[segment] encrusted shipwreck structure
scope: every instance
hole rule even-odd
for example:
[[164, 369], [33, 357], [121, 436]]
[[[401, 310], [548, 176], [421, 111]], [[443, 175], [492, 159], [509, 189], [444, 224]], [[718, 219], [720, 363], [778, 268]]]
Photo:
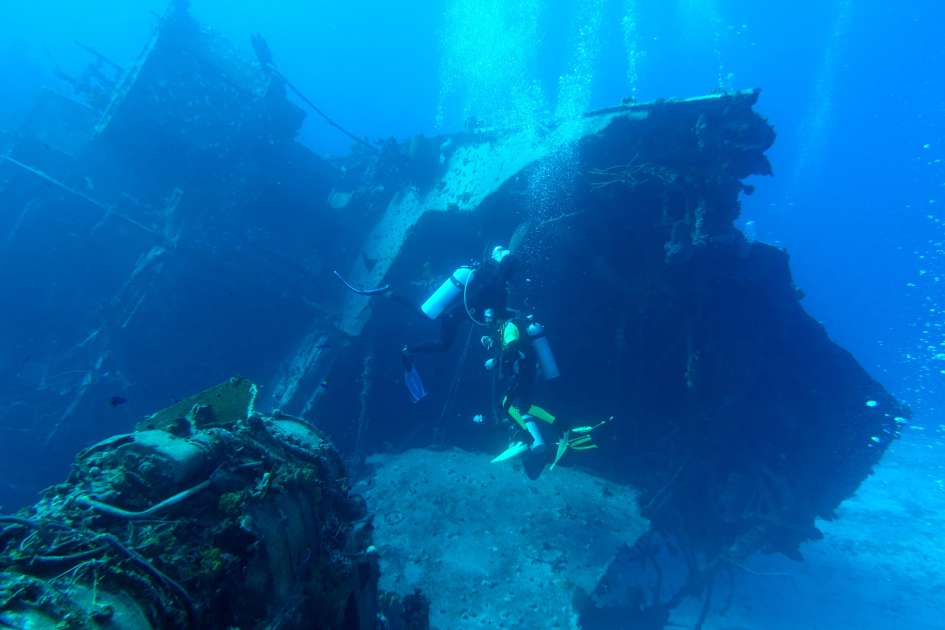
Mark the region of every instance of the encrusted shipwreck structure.
[[133, 433], [114, 436], [80, 452], [67, 481], [47, 489], [38, 503], [14, 516], [0, 516], [0, 626], [15, 628], [110, 628], [134, 630], [149, 628], [305, 627], [373, 629], [377, 615], [377, 563], [369, 548], [372, 530], [362, 500], [349, 492], [341, 458], [320, 431], [296, 417], [261, 415], [253, 409], [257, 387], [244, 379], [233, 379], [147, 418]]
[[[765, 153], [776, 137], [771, 125], [755, 112], [756, 90], [621, 106], [525, 129], [485, 130], [357, 147], [344, 158], [320, 158], [295, 140], [305, 114], [271, 65], [246, 61], [175, 2], [134, 66], [73, 96], [47, 92], [0, 159], [0, 276], [8, 342], [0, 369], [4, 435], [1, 479], [21, 479], [22, 487], [5, 489], [5, 502], [20, 502], [59, 474], [29, 465], [38, 450], [65, 468], [76, 447], [126, 429], [134, 417], [237, 372], [261, 383], [258, 400], [285, 412], [312, 418], [352, 462], [371, 452], [440, 443], [497, 452], [508, 442], [500, 423], [479, 425], [466, 421], [478, 412], [490, 417], [496, 400], [471, 333], [462, 332], [452, 355], [419, 360], [431, 396], [414, 407], [403, 392], [398, 348], [437, 329], [403, 303], [420, 303], [453, 269], [498, 243], [512, 243], [529, 268], [512, 291], [512, 304], [534, 313], [545, 323], [564, 375], [538, 398], [562, 418], [616, 417], [602, 432], [595, 454], [566, 460], [635, 487], [650, 531], [618, 554], [600, 589], [577, 598], [587, 626], [613, 615], [658, 628], [681, 598], [704, 595], [709, 609], [714, 578], [757, 550], [798, 556], [800, 543], [817, 536], [816, 519], [827, 518], [870, 472], [892, 439], [906, 411], [805, 313], [783, 250], [744, 238], [734, 225], [751, 177], [772, 174]], [[110, 476], [125, 455], [156, 447], [138, 433], [131, 442], [107, 442], [82, 454], [69, 485], [53, 489], [39, 506], [52, 525], [9, 522], [3, 535], [17, 567], [28, 558], [78, 557], [94, 578], [103, 554], [170, 603], [173, 615], [190, 614], [168, 566], [152, 572], [141, 563], [142, 527], [117, 511], [144, 512], [186, 488], [163, 481], [132, 496], [135, 476]], [[215, 452], [225, 486], [263, 494], [261, 460], [299, 474], [279, 480], [289, 502], [314, 471], [272, 427], [321, 435], [278, 414], [225, 426], [199, 418], [155, 428], [163, 446], [184, 440], [204, 467], [188, 482], [216, 484], [206, 452]], [[222, 495], [206, 490], [181, 505], [203, 505], [195, 523], [211, 515], [230, 518], [232, 536], [244, 535]], [[182, 563], [204, 589], [233, 553], [215, 543], [221, 554]], [[334, 269], [359, 286], [392, 285], [399, 300], [355, 296], [335, 280]], [[660, 569], [672, 563], [686, 579], [663, 584]], [[288, 562], [296, 573], [320, 560], [304, 553]], [[151, 540], [182, 526], [148, 524]], [[87, 534], [89, 521], [110, 523], [102, 538]], [[300, 595], [274, 587], [285, 604]], [[252, 440], [250, 449], [235, 450], [233, 439]], [[346, 603], [325, 600], [329, 616]]]
[[[800, 558], [800, 544], [819, 536], [815, 520], [832, 518], [835, 508], [856, 489], [897, 433], [908, 412], [857, 364], [802, 307], [803, 293], [793, 284], [785, 251], [746, 239], [735, 226], [742, 195], [752, 194], [751, 176], [772, 174], [765, 152], [776, 138], [770, 125], [754, 111], [757, 91], [605, 109], [537, 136], [532, 132], [506, 133], [457, 147], [428, 191], [410, 190], [390, 204], [362, 251], [375, 264], [369, 269], [358, 259], [348, 273], [360, 283], [409, 286], [426, 265], [445, 273], [457, 264], [457, 249], [474, 257], [491, 243], [513, 241], [529, 266], [525, 279], [511, 289], [514, 301], [543, 320], [565, 375], [537, 395], [543, 405], [581, 424], [612, 415], [617, 419], [604, 430], [600, 452], [570, 461], [638, 487], [641, 514], [650, 520], [650, 531], [618, 554], [597, 591], [577, 599], [585, 627], [663, 627], [673, 609], [688, 597], [703, 597], [708, 615], [716, 579], [759, 550]], [[384, 434], [396, 447], [410, 442], [375, 425], [390, 416], [416, 418], [437, 440], [499, 451], [503, 444], [468, 420], [495, 404], [474, 331], [461, 337], [449, 362], [428, 360], [428, 389], [440, 393], [417, 411], [391, 409], [396, 392], [382, 384], [325, 395], [316, 407], [323, 418], [338, 415], [321, 411], [360, 405], [361, 415], [373, 421], [373, 435]], [[405, 318], [398, 303], [381, 304], [350, 296], [341, 325], [354, 326], [369, 361], [336, 368], [353, 379], [396, 370], [396, 346], [386, 341], [392, 322]], [[435, 332], [407, 329], [397, 339]], [[431, 287], [413, 295], [418, 304]]]

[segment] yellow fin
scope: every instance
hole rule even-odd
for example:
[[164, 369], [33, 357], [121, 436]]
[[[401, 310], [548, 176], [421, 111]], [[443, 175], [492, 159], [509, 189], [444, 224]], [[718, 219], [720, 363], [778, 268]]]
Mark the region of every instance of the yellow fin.
[[586, 426], [575, 427], [571, 430], [576, 433], [589, 433], [603, 425], [613, 420], [615, 416], [610, 416], [610, 417], [592, 426]]
[[562, 437], [558, 444], [556, 455], [554, 461], [548, 470], [553, 470], [567, 450], [569, 446], [569, 432], [566, 431]]
[[490, 463], [495, 463], [508, 460], [513, 458], [528, 450], [528, 446], [521, 442], [516, 442], [511, 444], [508, 448], [499, 455], [492, 459]]
[[534, 417], [546, 422], [550, 424], [555, 422], [556, 417], [546, 410], [536, 405], [531, 405], [528, 411], [528, 413]]
[[570, 440], [570, 446], [574, 447], [592, 442], [592, 437], [585, 435], [584, 436], [580, 436]]
[[522, 419], [522, 414], [518, 407], [514, 406], [509, 406], [507, 413], [522, 429], [526, 429], [524, 423]]

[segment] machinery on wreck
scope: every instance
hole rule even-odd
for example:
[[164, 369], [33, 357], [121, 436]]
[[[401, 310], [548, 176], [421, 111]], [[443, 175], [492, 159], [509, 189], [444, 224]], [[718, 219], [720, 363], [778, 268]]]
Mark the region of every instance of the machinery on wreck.
[[322, 627], [375, 629], [377, 616], [377, 560], [371, 544], [371, 520], [361, 499], [349, 493], [342, 459], [324, 435], [306, 421], [282, 414], [264, 415], [255, 410], [256, 385], [236, 377], [149, 417], [133, 432], [112, 437], [80, 451], [67, 480], [46, 490], [41, 500], [16, 515], [0, 517], [0, 626], [15, 628], [113, 628], [117, 629], [237, 627], [252, 628]]

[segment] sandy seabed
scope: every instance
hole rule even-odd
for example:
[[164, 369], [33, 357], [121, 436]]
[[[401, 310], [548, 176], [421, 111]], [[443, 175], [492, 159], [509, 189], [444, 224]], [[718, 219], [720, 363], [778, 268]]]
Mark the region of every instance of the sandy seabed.
[[[802, 547], [805, 562], [799, 563], [777, 556], [758, 556], [737, 571], [735, 596], [726, 615], [715, 614], [703, 625], [706, 630], [945, 630], [945, 445], [931, 432], [907, 430], [900, 441], [892, 445], [873, 475], [862, 484], [856, 495], [841, 505], [835, 521], [817, 523], [825, 538]], [[698, 616], [698, 605], [693, 601], [672, 620], [688, 628]]]
[[[516, 463], [489, 464], [490, 455], [456, 451], [413, 450], [402, 454], [373, 456], [369, 461], [375, 472], [357, 486], [375, 515], [376, 543], [381, 555], [382, 589], [406, 594], [420, 587], [431, 600], [431, 623], [441, 630], [476, 628], [577, 628], [571, 602], [576, 586], [592, 591], [620, 544], [632, 543], [646, 529], [646, 521], [635, 511], [635, 490], [562, 466], [545, 474], [536, 483], [528, 480]], [[712, 613], [703, 625], [704, 630], [945, 630], [945, 445], [928, 435], [912, 430], [891, 448], [873, 476], [864, 483], [857, 494], [840, 507], [836, 521], [818, 523], [826, 538], [803, 546], [805, 562], [797, 563], [782, 557], [759, 556], [734, 571], [734, 593], [730, 598], [728, 578], [719, 580]], [[692, 628], [702, 604], [694, 600], [683, 605], [671, 619], [675, 625]]]

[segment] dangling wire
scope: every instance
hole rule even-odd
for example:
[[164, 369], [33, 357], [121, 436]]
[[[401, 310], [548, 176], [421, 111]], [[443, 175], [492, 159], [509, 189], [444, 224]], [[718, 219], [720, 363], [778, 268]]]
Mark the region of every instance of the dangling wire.
[[440, 434], [443, 430], [443, 421], [454, 400], [465, 365], [473, 334], [474, 329], [470, 327], [464, 347], [459, 360], [442, 409], [436, 425], [435, 435]]
[[490, 395], [491, 407], [493, 422], [497, 425], [500, 423], [499, 416], [496, 393], [498, 378], [499, 380], [499, 365], [491, 371], [490, 384], [491, 390]]
[[380, 150], [364, 139], [357, 136], [343, 127], [331, 118], [310, 100], [290, 81], [270, 62], [264, 64], [263, 68], [285, 84], [284, 85], [306, 104], [330, 126], [336, 129], [374, 154], [379, 154]]

